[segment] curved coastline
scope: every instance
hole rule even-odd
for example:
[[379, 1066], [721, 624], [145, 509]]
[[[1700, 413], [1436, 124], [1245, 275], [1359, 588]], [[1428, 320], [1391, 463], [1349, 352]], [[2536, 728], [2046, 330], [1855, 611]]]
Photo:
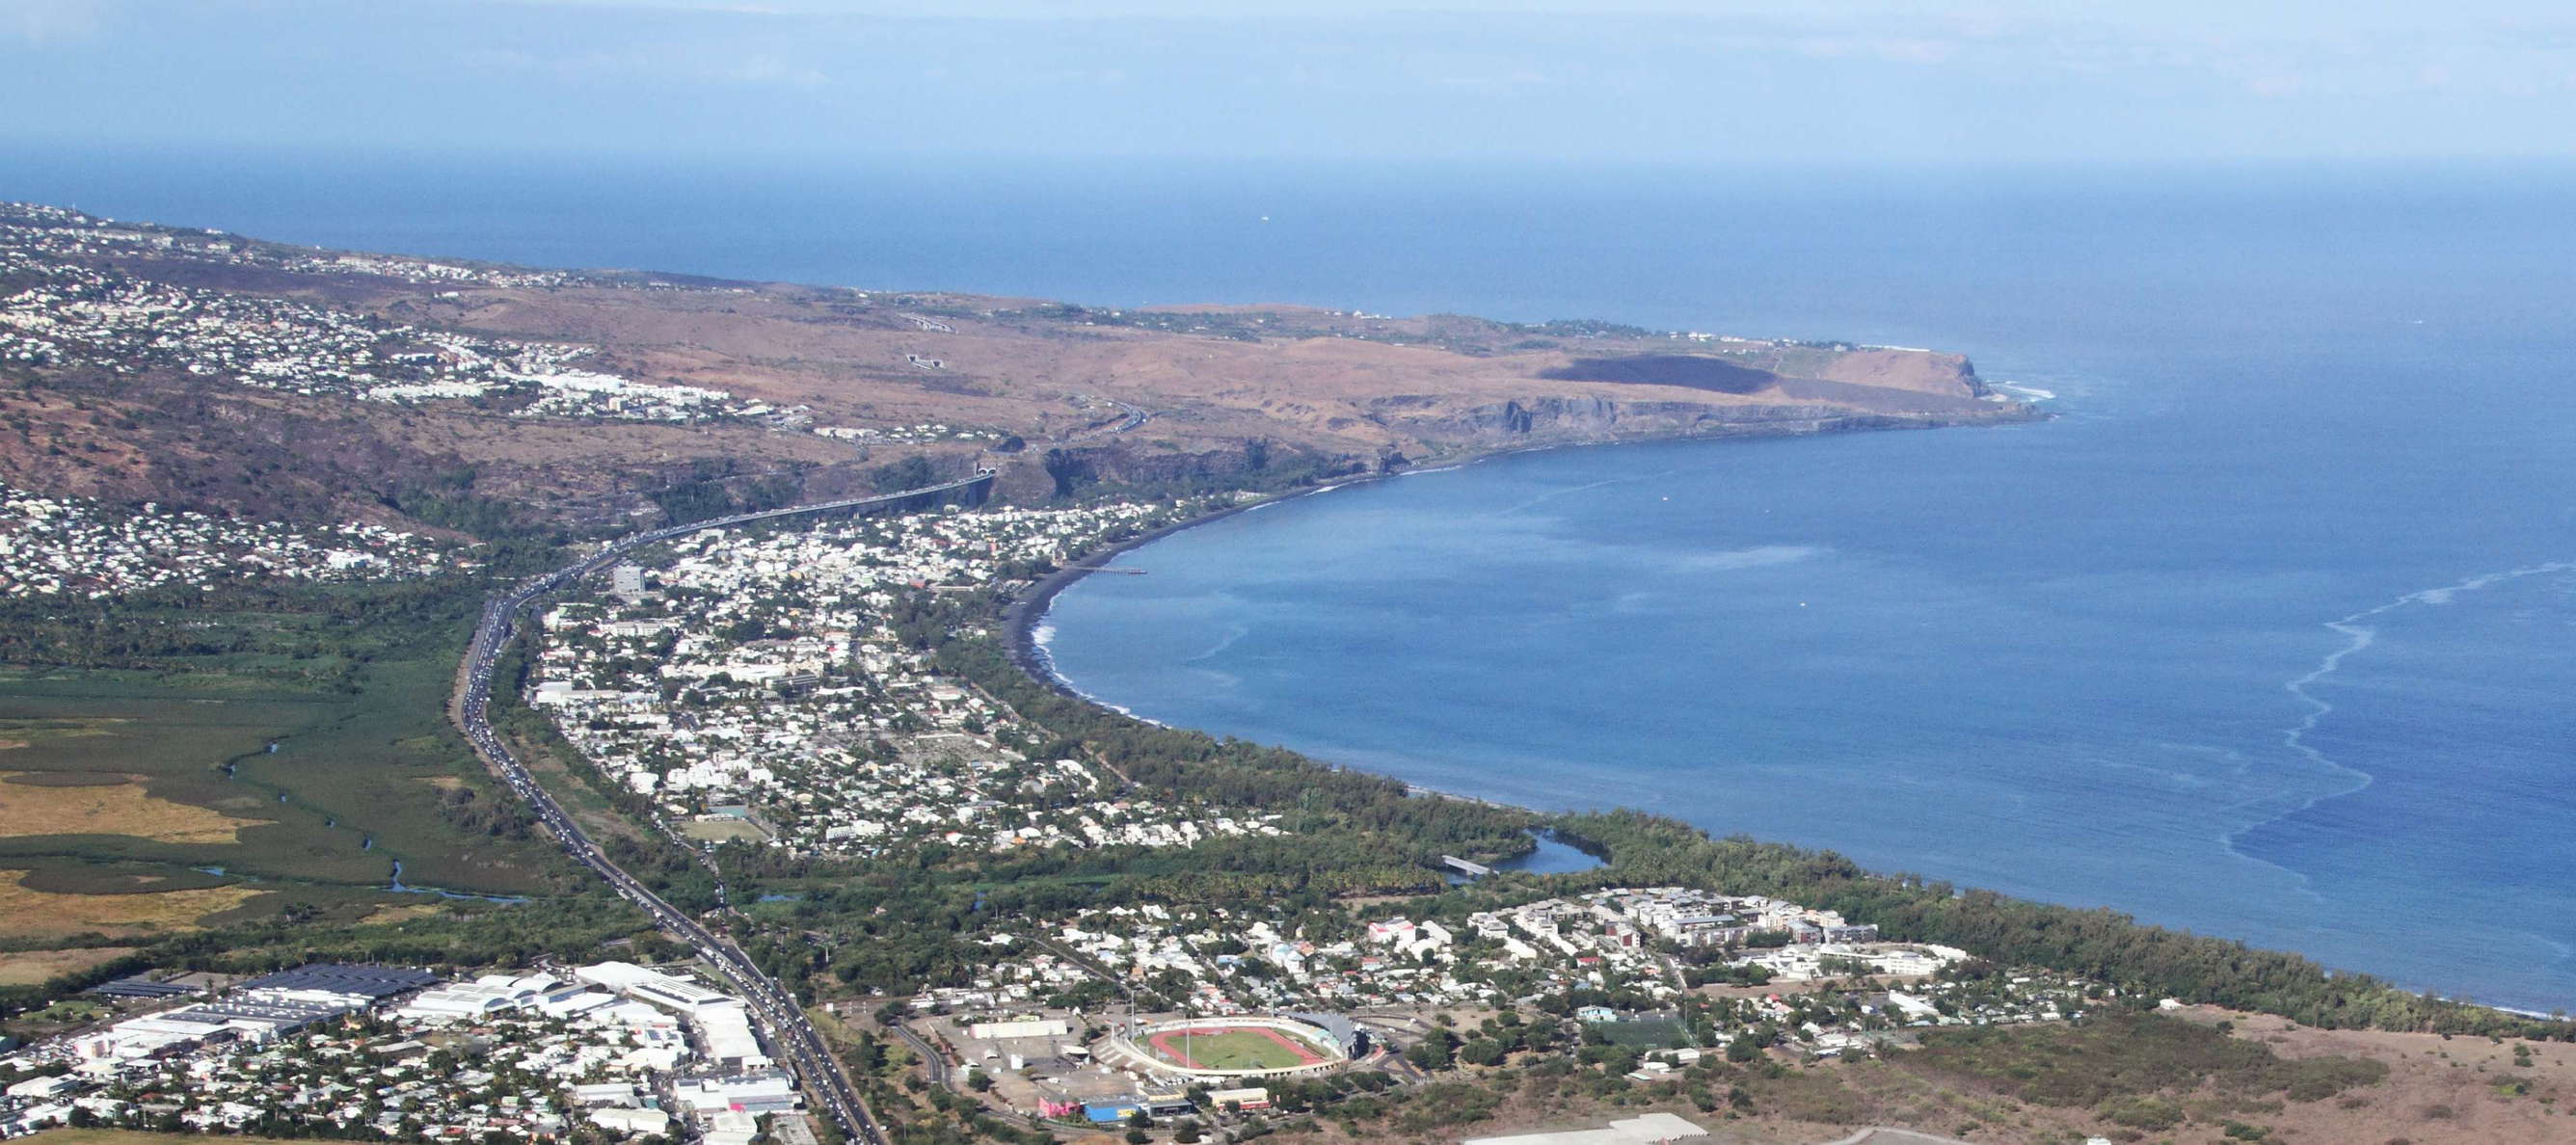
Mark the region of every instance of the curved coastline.
[[[1292, 493], [1236, 505], [1174, 523], [1083, 553], [1075, 564], [1060, 568], [1037, 581], [1027, 594], [1012, 604], [1005, 614], [1005, 647], [1011, 663], [1029, 679], [1067, 698], [1130, 719], [1155, 722], [1105, 702], [1074, 687], [1057, 670], [1035, 634], [1045, 621], [1055, 597], [1116, 556], [1182, 531], [1273, 504], [1414, 473], [1459, 468], [1503, 454], [1490, 454], [1433, 469], [1368, 475], [1327, 483]], [[1540, 815], [1552, 814], [1545, 809], [1438, 789], [1398, 779], [1415, 796], [1445, 798]], [[1318, 758], [1317, 763], [1328, 768], [1344, 768], [1343, 764]]]
[[[1614, 440], [1557, 442], [1491, 450], [1424, 468], [1360, 474], [1326, 481], [1307, 488], [1219, 509], [1083, 552], [1070, 563], [1042, 577], [1005, 611], [1004, 640], [1012, 665], [1036, 683], [1070, 699], [1132, 719], [1145, 719], [1079, 690], [1058, 672], [1038, 637], [1056, 597], [1116, 557], [1177, 533], [1262, 507], [1342, 489], [1414, 475], [1450, 471], [1502, 457], [1541, 452], [1697, 441], [1733, 441], [1812, 436], [1892, 429], [1932, 429], [2023, 424], [2054, 419], [2055, 414], [2026, 401], [1997, 411], [2002, 417], [1904, 419], [1867, 415], [1833, 419], [1801, 429], [1750, 429], [1734, 426], [1723, 432], [1664, 434]], [[1440, 797], [1542, 815], [1556, 814], [1543, 808], [1443, 790], [1398, 779], [1415, 795]], [[1315, 762], [1337, 769], [1347, 765], [1320, 759]]]
[[[1546, 451], [1703, 441], [1812, 436], [1875, 429], [1925, 429], [2051, 421], [2061, 415], [2026, 402], [2019, 405], [2016, 416], [1962, 420], [1905, 421], [1871, 418], [1837, 419], [1834, 424], [1795, 430], [1653, 435], [1618, 440], [1561, 442], [1493, 450], [1416, 469], [1354, 475], [1209, 512], [1090, 550], [1075, 558], [1075, 562], [1040, 579], [1006, 610], [1005, 647], [1014, 666], [1035, 683], [1091, 707], [1131, 719], [1157, 723], [1080, 690], [1059, 673], [1036, 635], [1050, 614], [1055, 597], [1111, 559], [1187, 529], [1288, 500], [1400, 477], [1459, 469], [1504, 456]], [[1381, 776], [1402, 784], [1411, 796], [1454, 800], [1523, 812], [1543, 821], [1533, 832], [1529, 854], [1541, 833], [1598, 859], [1607, 857], [1599, 845], [1543, 825], [1566, 811], [1450, 791], [1389, 776]], [[2519, 1006], [2482, 1002], [2440, 988], [2397, 986], [2443, 1002], [2539, 1021], [2564, 1022], [2558, 1015]], [[1361, 770], [1333, 760], [1317, 758], [1313, 762], [1334, 770]], [[2357, 971], [2330, 967], [2326, 973], [2348, 975]], [[1893, 877], [1890, 871], [1871, 871], [1872, 877]]]
[[1183, 530], [1242, 513], [1261, 506], [1342, 487], [1350, 482], [1336, 482], [1285, 496], [1244, 503], [1194, 517], [1081, 553], [1074, 563], [1059, 568], [1036, 581], [1025, 595], [1014, 601], [1005, 612], [1005, 641], [1010, 660], [1030, 679], [1071, 699], [1107, 709], [1098, 699], [1077, 690], [1058, 673], [1036, 637], [1036, 630], [1043, 624], [1057, 595], [1097, 570], [1097, 566], [1122, 554]]
[[1041, 578], [1005, 612], [1005, 638], [1011, 660], [1034, 681], [1069, 698], [1107, 708], [1100, 701], [1077, 690], [1057, 672], [1034, 637], [1057, 596], [1110, 559], [1176, 533], [1257, 508], [1340, 489], [1415, 475], [1449, 471], [1507, 456], [1548, 451], [1601, 448], [1694, 441], [1722, 441], [1801, 437], [1892, 429], [1934, 429], [2021, 424], [2051, 420], [2057, 415], [2028, 401], [1997, 409], [1993, 415], [1963, 418], [1933, 417], [1915, 419], [1863, 414], [1822, 420], [1800, 428], [1729, 426], [1717, 432], [1656, 434], [1606, 440], [1553, 442], [1489, 450], [1424, 468], [1358, 474], [1324, 481], [1313, 486], [1216, 510], [1083, 552], [1071, 563]]

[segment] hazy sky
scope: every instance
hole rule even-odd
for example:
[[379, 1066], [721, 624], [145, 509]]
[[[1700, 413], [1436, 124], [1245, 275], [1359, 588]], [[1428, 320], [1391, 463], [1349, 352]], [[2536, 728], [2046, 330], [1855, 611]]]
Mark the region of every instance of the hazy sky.
[[2495, 156], [2576, 155], [2576, 3], [2481, 0], [2395, 4], [2367, 0], [1907, 3], [1450, 0], [1383, 6], [1335, 0], [886, 0], [524, 0], [0, 0], [0, 139], [128, 144], [369, 145], [816, 156], [951, 153], [1026, 155], [1473, 157], [1683, 161]]

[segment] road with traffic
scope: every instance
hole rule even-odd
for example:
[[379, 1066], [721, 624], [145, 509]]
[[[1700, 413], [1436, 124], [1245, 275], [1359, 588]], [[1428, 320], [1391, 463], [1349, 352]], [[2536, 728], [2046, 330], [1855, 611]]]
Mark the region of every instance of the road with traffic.
[[988, 493], [994, 473], [984, 469], [974, 478], [886, 494], [742, 514], [657, 529], [623, 538], [572, 564], [528, 580], [488, 601], [468, 651], [455, 716], [473, 747], [555, 836], [574, 860], [593, 871], [731, 983], [769, 1039], [846, 1136], [869, 1145], [882, 1145], [886, 1138], [864, 1108], [846, 1074], [791, 992], [762, 971], [734, 943], [664, 900], [611, 861], [506, 746], [490, 725], [488, 710], [495, 669], [512, 636], [518, 616], [533, 602], [580, 580], [636, 548], [696, 532], [789, 517], [871, 508], [963, 492]]

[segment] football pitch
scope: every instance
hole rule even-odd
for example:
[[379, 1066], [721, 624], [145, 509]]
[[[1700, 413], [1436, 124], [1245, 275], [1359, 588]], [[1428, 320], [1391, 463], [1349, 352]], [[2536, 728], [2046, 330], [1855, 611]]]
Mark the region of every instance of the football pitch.
[[1147, 1039], [1149, 1047], [1158, 1056], [1185, 1068], [1208, 1070], [1268, 1070], [1315, 1064], [1328, 1060], [1320, 1051], [1278, 1031], [1266, 1028], [1212, 1026], [1157, 1032]]

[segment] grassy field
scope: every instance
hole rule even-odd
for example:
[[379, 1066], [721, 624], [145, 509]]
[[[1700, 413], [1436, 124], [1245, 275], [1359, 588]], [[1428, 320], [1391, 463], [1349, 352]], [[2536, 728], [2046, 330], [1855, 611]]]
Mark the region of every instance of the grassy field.
[[191, 844], [237, 844], [242, 830], [269, 821], [230, 816], [214, 810], [152, 796], [143, 785], [144, 776], [106, 772], [0, 772], [0, 839], [61, 835], [117, 835], [164, 843]]
[[443, 705], [452, 664], [428, 658], [371, 664], [355, 695], [305, 690], [221, 672], [151, 673], [111, 669], [0, 673], [0, 745], [0, 810], [0, 857], [143, 861], [222, 870], [269, 879], [360, 886], [385, 884], [398, 858], [411, 884], [503, 893], [540, 891], [550, 857], [541, 842], [471, 838], [449, 822], [442, 809], [457, 788], [483, 783], [479, 767], [444, 722]]
[[[37, 1145], [168, 1145], [184, 1139], [193, 1139], [201, 1135], [164, 1134], [127, 1130], [88, 1128], [64, 1128], [45, 1131], [22, 1139]], [[215, 1139], [234, 1145], [285, 1145], [276, 1139], [250, 1136], [225, 1135]]]
[[29, 884], [39, 872], [0, 869], [0, 921], [0, 936], [15, 939], [56, 939], [92, 932], [115, 937], [146, 937], [199, 929], [217, 916], [240, 910], [264, 891], [240, 884], [101, 893], [48, 891]]
[[0, 953], [0, 986], [23, 986], [36, 985], [63, 974], [75, 972], [106, 963], [131, 952], [135, 948], [111, 946], [54, 950]]
[[680, 833], [693, 840], [704, 842], [738, 841], [764, 842], [771, 836], [756, 824], [743, 820], [725, 819], [686, 822], [679, 826]]
[[1210, 1026], [1222, 1032], [1201, 1034], [1176, 1031], [1152, 1034], [1147, 1040], [1152, 1050], [1177, 1064], [1215, 1070], [1278, 1069], [1323, 1060], [1325, 1055], [1290, 1036], [1266, 1029], [1229, 1029]]
[[[509, 895], [547, 894], [566, 873], [557, 851], [487, 774], [445, 717], [458, 653], [482, 589], [463, 582], [441, 585], [244, 589], [216, 600], [121, 600], [62, 611], [0, 605], [0, 652], [47, 665], [0, 666], [0, 945], [39, 946], [89, 934], [123, 942], [280, 918], [319, 923], [410, 917], [424, 897], [388, 891], [397, 861], [407, 886]], [[29, 954], [14, 974], [42, 979], [52, 965]], [[80, 970], [78, 955], [63, 954], [58, 972]]]

